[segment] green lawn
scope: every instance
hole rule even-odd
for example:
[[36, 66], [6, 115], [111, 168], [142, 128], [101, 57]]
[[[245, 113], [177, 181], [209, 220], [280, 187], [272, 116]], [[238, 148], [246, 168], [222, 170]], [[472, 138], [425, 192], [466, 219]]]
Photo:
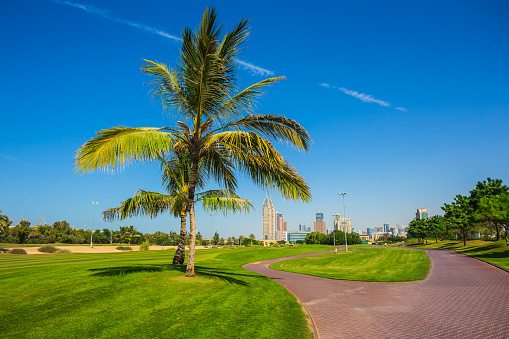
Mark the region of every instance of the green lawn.
[[242, 269], [242, 265], [256, 261], [306, 253], [330, 250], [330, 246], [307, 245], [288, 248], [230, 248], [197, 251], [196, 278], [184, 278], [185, 266], [170, 265], [174, 251], [153, 251], [99, 254], [72, 254], [22, 255], [0, 254], [0, 296], [2, 303], [0, 310], [0, 332], [3, 338], [74, 338], [78, 337], [111, 338], [151, 338], [155, 337], [172, 338], [206, 338], [217, 337], [266, 338], [313, 338], [305, 314], [296, 300], [288, 291], [270, 279]]
[[418, 244], [416, 240], [405, 244], [408, 246], [419, 248], [432, 249], [434, 248], [451, 250], [490, 262], [504, 268], [509, 269], [509, 250], [506, 246], [505, 240], [496, 242], [497, 241], [489, 241], [475, 240], [467, 241], [467, 246], [463, 246], [463, 242], [459, 243], [456, 241], [440, 241], [436, 243], [433, 241], [429, 241], [428, 245]]
[[430, 260], [424, 251], [418, 251], [410, 249], [403, 249], [396, 247], [373, 247], [370, 245], [355, 245], [350, 247], [348, 252], [340, 251], [337, 253], [330, 253], [314, 256], [295, 259], [277, 263], [270, 265], [270, 268], [286, 271], [334, 279], [360, 281], [399, 282], [421, 280], [427, 276], [430, 268]]

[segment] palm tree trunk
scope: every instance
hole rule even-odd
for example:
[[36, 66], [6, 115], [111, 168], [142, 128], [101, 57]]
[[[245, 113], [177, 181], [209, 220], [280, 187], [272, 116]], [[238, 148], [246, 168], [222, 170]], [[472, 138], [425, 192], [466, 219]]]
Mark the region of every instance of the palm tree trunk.
[[186, 220], [187, 212], [184, 211], [180, 216], [181, 220], [181, 226], [180, 233], [179, 244], [174, 256], [173, 260], [173, 264], [180, 265], [184, 264], [185, 258], [185, 249], [186, 227]]
[[195, 213], [194, 204], [194, 199], [195, 189], [198, 173], [198, 157], [194, 156], [191, 160], [191, 165], [189, 177], [188, 196], [189, 211], [190, 221], [190, 240], [189, 249], [188, 262], [185, 275], [187, 277], [194, 277], [195, 275], [194, 267], [195, 255], [196, 229]]

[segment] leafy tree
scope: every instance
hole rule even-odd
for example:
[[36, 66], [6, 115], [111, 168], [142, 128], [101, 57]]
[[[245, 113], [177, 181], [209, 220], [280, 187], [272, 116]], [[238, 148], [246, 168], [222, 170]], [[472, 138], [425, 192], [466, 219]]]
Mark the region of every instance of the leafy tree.
[[278, 77], [263, 80], [239, 92], [237, 86], [236, 59], [240, 45], [248, 38], [247, 20], [243, 20], [231, 31], [223, 35], [214, 9], [207, 9], [196, 32], [186, 27], [182, 34], [182, 45], [179, 62], [173, 70], [164, 64], [147, 60], [141, 71], [154, 78], [153, 98], [161, 101], [165, 110], [174, 109], [181, 119], [172, 127], [149, 127], [141, 128], [115, 127], [98, 132], [96, 137], [85, 143], [76, 153], [76, 171], [83, 172], [120, 166], [133, 160], [146, 161], [154, 160], [161, 154], [179, 153], [184, 151], [190, 155], [190, 169], [187, 194], [190, 220], [190, 244], [186, 277], [194, 276], [196, 226], [195, 215], [195, 193], [200, 160], [212, 174], [216, 182], [233, 192], [237, 185], [236, 172], [244, 173], [257, 185], [263, 188], [278, 190], [281, 195], [289, 199], [309, 202], [311, 198], [310, 190], [306, 182], [275, 148], [272, 141], [285, 142], [306, 152], [310, 147], [311, 139], [306, 130], [295, 121], [282, 116], [253, 114], [256, 99], [261, 96], [264, 88], [284, 78]]
[[442, 208], [445, 212], [445, 222], [448, 227], [458, 232], [465, 246], [469, 236], [474, 226], [473, 213], [473, 209], [468, 196], [457, 195], [454, 200], [451, 204], [445, 204]]
[[12, 223], [6, 215], [1, 215], [2, 211], [1, 209], [0, 211], [0, 240], [3, 241], [7, 240], [7, 238], [9, 234], [9, 228]]
[[[481, 206], [481, 200], [486, 197], [486, 198], [498, 196], [505, 193], [509, 193], [509, 187], [503, 184], [501, 179], [492, 179], [488, 176], [487, 180], [477, 182], [476, 188], [470, 191], [470, 203], [472, 211], [476, 212]], [[496, 233], [496, 240], [499, 241], [501, 240], [501, 223], [491, 220], [484, 218], [477, 212], [476, 219], [477, 220], [486, 222], [488, 227], [491, 227]]]
[[26, 220], [21, 220], [19, 224], [10, 230], [10, 232], [13, 236], [15, 240], [15, 242], [21, 244], [25, 243], [31, 230], [30, 228], [30, 224], [31, 223]]
[[212, 240], [213, 240], [213, 244], [218, 245], [220, 242], [220, 240], [218, 232], [215, 232], [215, 233]]
[[477, 210], [475, 213], [475, 218], [480, 221], [490, 223], [494, 225], [497, 230], [502, 225], [505, 229], [505, 233], [506, 247], [509, 246], [508, 239], [509, 215], [509, 193], [504, 192], [498, 195], [485, 196], [480, 199]]

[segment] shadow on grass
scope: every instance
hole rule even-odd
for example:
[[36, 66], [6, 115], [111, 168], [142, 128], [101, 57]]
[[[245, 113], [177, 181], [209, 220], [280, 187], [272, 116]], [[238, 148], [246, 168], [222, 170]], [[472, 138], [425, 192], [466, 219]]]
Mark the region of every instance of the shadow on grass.
[[[92, 269], [88, 270], [93, 272], [91, 276], [102, 277], [121, 276], [136, 273], [140, 273], [145, 272], [152, 273], [166, 271], [173, 271], [185, 273], [186, 269], [186, 265], [173, 265], [169, 264], [159, 265], [154, 264], [150, 265], [136, 265], [117, 267], [112, 267]], [[199, 266], [195, 266], [195, 275], [199, 277], [203, 277], [221, 280], [238, 285], [247, 286], [250, 284], [242, 280], [237, 278], [234, 276], [259, 277], [255, 275], [236, 273], [231, 272], [214, 268]]]

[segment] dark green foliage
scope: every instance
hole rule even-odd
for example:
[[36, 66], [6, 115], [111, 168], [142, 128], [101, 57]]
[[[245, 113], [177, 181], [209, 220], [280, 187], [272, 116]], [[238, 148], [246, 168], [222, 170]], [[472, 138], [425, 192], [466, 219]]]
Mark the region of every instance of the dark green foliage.
[[132, 249], [132, 247], [124, 246], [119, 246], [115, 248], [118, 250], [127, 251], [131, 251]]
[[51, 245], [48, 245], [38, 248], [38, 251], [41, 252], [50, 253], [54, 253], [58, 251], [58, 248], [55, 247]]
[[[336, 244], [337, 245], [345, 245], [345, 232], [340, 231], [335, 229], [333, 232], [327, 235], [319, 232], [313, 232], [307, 235], [305, 239], [305, 244], [315, 244], [332, 245]], [[355, 233], [347, 233], [346, 236], [348, 244], [362, 244], [362, 240], [360, 238], [359, 234]]]
[[27, 252], [23, 249], [13, 249], [9, 251], [9, 253], [14, 254], [27, 254]]

